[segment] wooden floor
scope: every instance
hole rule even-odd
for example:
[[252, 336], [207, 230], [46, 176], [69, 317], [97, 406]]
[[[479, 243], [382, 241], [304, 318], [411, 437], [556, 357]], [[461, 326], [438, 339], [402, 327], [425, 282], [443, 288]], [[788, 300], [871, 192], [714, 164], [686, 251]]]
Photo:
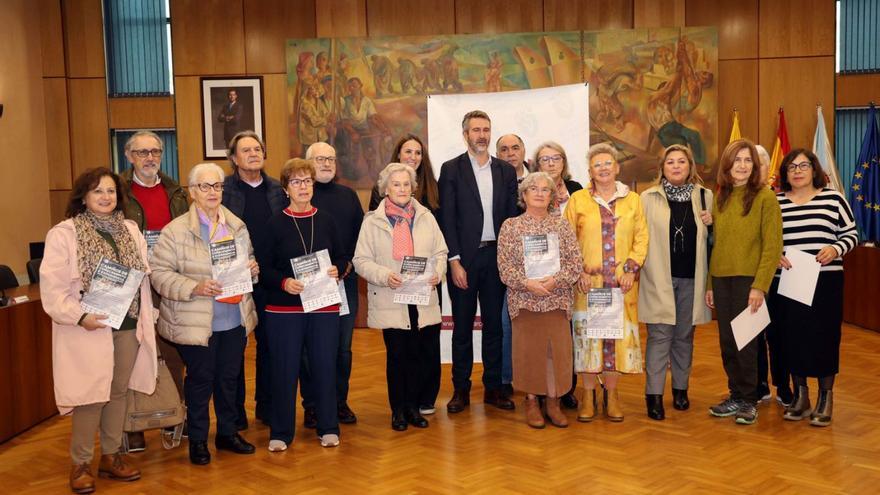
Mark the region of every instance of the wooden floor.
[[[834, 424], [824, 429], [781, 419], [781, 407], [775, 403], [760, 406], [758, 424], [740, 427], [730, 419], [716, 419], [707, 415], [707, 407], [721, 398], [726, 390], [714, 324], [698, 328], [690, 393], [693, 408], [686, 412], [673, 411], [667, 391], [667, 420], [660, 422], [649, 420], [644, 413], [644, 376], [626, 377], [620, 384], [627, 419], [617, 425], [601, 419], [589, 424], [576, 423], [574, 413], [569, 411], [570, 428], [534, 430], [524, 424], [520, 395], [515, 413], [485, 408], [476, 400], [466, 412], [451, 417], [439, 406], [428, 429], [400, 433], [390, 430], [384, 374], [384, 348], [379, 331], [357, 330], [354, 342], [355, 357], [350, 403], [360, 419], [356, 425], [343, 426], [339, 449], [321, 449], [312, 430], [299, 429], [290, 451], [273, 455], [267, 451], [268, 428], [255, 424], [244, 435], [259, 448], [254, 456], [215, 455], [209, 467], [190, 466], [185, 445], [173, 451], [164, 451], [155, 433], [148, 434], [149, 451], [134, 456], [144, 476], [134, 484], [99, 479], [99, 493], [189, 494], [326, 493], [670, 493], [880, 493], [880, 335], [854, 327], [845, 327], [842, 347], [841, 372], [835, 391]], [[69, 419], [56, 417], [0, 446], [0, 493], [67, 493]], [[444, 366], [443, 388], [437, 405], [444, 406], [450, 394], [449, 366]], [[253, 343], [248, 350], [248, 368], [253, 371]], [[475, 385], [471, 400], [481, 398], [482, 388]]]

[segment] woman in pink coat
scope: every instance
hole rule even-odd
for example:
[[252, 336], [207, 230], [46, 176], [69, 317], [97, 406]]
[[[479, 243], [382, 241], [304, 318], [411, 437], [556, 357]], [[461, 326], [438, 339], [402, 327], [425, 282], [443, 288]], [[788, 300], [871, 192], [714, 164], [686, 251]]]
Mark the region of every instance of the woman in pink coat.
[[91, 493], [96, 489], [91, 469], [95, 432], [99, 430], [102, 454], [98, 474], [115, 480], [132, 481], [140, 479], [140, 472], [120, 452], [128, 388], [151, 394], [156, 386], [157, 362], [152, 305], [148, 278], [144, 277], [119, 329], [111, 328], [105, 316], [83, 311], [80, 300], [91, 288], [93, 275], [102, 258], [148, 273], [146, 243], [135, 223], [123, 217], [123, 196], [119, 178], [107, 168], [94, 168], [86, 171], [75, 180], [66, 213], [67, 219], [52, 228], [47, 234], [44, 257], [40, 269], [42, 307], [53, 320], [53, 374], [56, 402], [61, 414], [72, 414], [70, 488], [75, 493]]

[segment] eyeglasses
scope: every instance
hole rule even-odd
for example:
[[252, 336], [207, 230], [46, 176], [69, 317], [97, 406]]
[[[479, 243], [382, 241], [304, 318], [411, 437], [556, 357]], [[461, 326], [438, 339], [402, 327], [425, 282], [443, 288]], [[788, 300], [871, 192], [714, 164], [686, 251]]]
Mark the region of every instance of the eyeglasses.
[[538, 160], [541, 164], [548, 164], [551, 162], [555, 163], [559, 163], [563, 161], [563, 157], [561, 155], [557, 154], [558, 155], [540, 157]]
[[314, 158], [315, 162], [322, 164], [326, 162], [332, 164], [336, 162], [336, 157], [328, 156], [317, 156], [315, 157]]
[[199, 189], [200, 191], [205, 192], [209, 192], [212, 188], [216, 192], [222, 192], [225, 185], [221, 182], [217, 182], [215, 183], [201, 183], [195, 184]]
[[605, 167], [611, 167], [613, 166], [615, 162], [611, 160], [607, 160], [603, 162], [596, 162], [592, 164], [591, 163], [592, 168], [597, 169]]
[[146, 158], [151, 155], [157, 158], [161, 157], [163, 153], [163, 150], [154, 148], [155, 149], [132, 149], [131, 153], [140, 158]]
[[290, 186], [297, 187], [303, 186], [310, 187], [314, 184], [314, 180], [310, 178], [303, 179], [291, 179], [287, 182]]
[[786, 168], [788, 172], [792, 172], [796, 170], [805, 171], [813, 167], [811, 162], [802, 162], [800, 163], [792, 163], [788, 164]]

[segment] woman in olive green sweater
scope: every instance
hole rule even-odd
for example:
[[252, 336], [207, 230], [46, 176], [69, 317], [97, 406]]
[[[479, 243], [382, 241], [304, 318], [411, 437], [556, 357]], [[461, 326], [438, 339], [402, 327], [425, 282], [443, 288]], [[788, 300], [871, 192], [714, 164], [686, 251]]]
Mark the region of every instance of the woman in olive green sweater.
[[748, 306], [753, 314], [761, 307], [772, 280], [782, 252], [782, 228], [780, 208], [773, 192], [762, 184], [757, 151], [753, 143], [744, 139], [731, 142], [724, 150], [719, 163], [717, 179], [718, 192], [715, 198], [715, 242], [710, 263], [706, 304], [716, 310], [722, 359], [730, 389], [729, 398], [710, 408], [710, 414], [719, 417], [735, 416], [738, 424], [753, 424], [757, 418], [757, 341], [753, 340], [741, 350], [737, 350], [730, 322]]

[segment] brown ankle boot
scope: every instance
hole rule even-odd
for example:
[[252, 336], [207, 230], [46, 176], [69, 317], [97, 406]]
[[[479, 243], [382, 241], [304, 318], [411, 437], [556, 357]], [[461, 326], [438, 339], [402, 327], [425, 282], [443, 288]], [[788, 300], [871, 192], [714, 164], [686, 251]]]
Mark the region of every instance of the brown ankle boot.
[[102, 455], [98, 472], [99, 476], [121, 481], [134, 481], [139, 479], [141, 475], [140, 471], [128, 462], [122, 454], [118, 452], [114, 454]]
[[577, 419], [581, 422], [590, 422], [596, 417], [597, 401], [595, 389], [585, 389], [582, 400], [581, 401]]
[[613, 422], [620, 422], [624, 420], [624, 416], [621, 407], [617, 388], [608, 390], [607, 388], [604, 393], [605, 403], [605, 413], [608, 419]]
[[546, 412], [551, 424], [556, 427], [560, 428], [564, 428], [568, 426], [568, 422], [566, 417], [560, 408], [560, 397], [552, 398], [548, 397], [546, 400]]
[[77, 464], [72, 466], [69, 481], [70, 488], [73, 493], [82, 494], [87, 494], [95, 491], [95, 480], [91, 472], [91, 467], [89, 463], [84, 463], [82, 464]]
[[540, 429], [545, 427], [545, 422], [539, 406], [537, 397], [530, 398], [526, 397], [525, 400], [525, 412], [527, 423], [530, 427]]

